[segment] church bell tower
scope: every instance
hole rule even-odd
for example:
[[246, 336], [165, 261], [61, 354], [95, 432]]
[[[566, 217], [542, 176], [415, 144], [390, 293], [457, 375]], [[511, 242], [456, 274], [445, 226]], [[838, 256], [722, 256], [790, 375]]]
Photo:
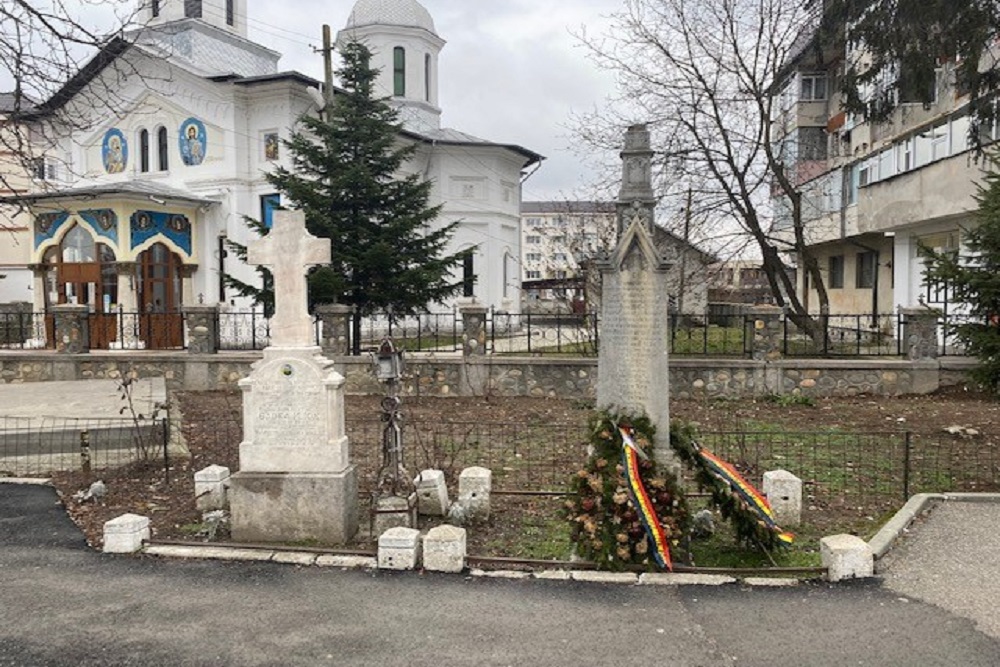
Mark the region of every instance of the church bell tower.
[[245, 38], [248, 38], [247, 25], [247, 0], [142, 0], [138, 19], [145, 25], [154, 27], [185, 19], [195, 19]]
[[357, 0], [344, 29], [338, 33], [336, 42], [339, 49], [352, 40], [361, 41], [372, 53], [372, 66], [381, 72], [376, 83], [376, 95], [390, 97], [391, 103], [399, 109], [401, 120], [405, 128], [419, 133], [439, 129], [441, 112], [438, 99], [438, 57], [446, 42], [437, 35], [431, 14], [416, 0]]

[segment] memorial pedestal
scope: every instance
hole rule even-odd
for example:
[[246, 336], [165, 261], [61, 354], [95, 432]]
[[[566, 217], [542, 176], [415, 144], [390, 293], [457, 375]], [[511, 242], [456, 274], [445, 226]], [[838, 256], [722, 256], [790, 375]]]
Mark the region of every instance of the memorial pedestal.
[[332, 362], [322, 356], [318, 347], [268, 347], [250, 375], [239, 383], [243, 393], [244, 440], [240, 446], [241, 471], [231, 477], [230, 498], [233, 538], [238, 541], [281, 542], [313, 540], [326, 544], [342, 543], [351, 540], [358, 528], [357, 471], [349, 462], [349, 445], [344, 426], [343, 393], [344, 378], [333, 370]]
[[230, 493], [232, 536], [238, 542], [289, 542], [314, 541], [324, 544], [342, 544], [352, 539], [358, 530], [358, 484], [356, 467], [352, 466], [340, 473], [238, 473], [231, 478]]

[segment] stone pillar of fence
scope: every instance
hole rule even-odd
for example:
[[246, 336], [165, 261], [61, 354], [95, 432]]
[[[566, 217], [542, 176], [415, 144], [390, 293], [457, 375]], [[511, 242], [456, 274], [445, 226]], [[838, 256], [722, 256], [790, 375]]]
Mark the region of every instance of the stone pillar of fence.
[[463, 306], [460, 310], [463, 326], [463, 356], [477, 356], [486, 354], [487, 330], [487, 317], [488, 309], [478, 305]]
[[745, 314], [746, 338], [750, 343], [752, 359], [769, 361], [780, 359], [782, 355], [783, 329], [784, 323], [782, 308], [755, 308]]
[[921, 360], [936, 359], [939, 355], [939, 349], [937, 335], [939, 313], [935, 310], [924, 308], [900, 308], [899, 314], [902, 319], [903, 346], [908, 360]]
[[350, 339], [351, 323], [355, 310], [354, 306], [339, 304], [323, 304], [316, 306], [316, 313], [320, 320], [322, 327], [320, 338], [320, 344], [324, 355], [350, 355]]
[[219, 307], [215, 305], [190, 305], [183, 308], [187, 335], [187, 344], [188, 352], [192, 354], [216, 354], [219, 349]]
[[88, 353], [90, 349], [88, 315], [89, 317], [89, 307], [85, 305], [62, 304], [51, 307], [54, 318], [56, 351], [61, 354], [75, 354]]

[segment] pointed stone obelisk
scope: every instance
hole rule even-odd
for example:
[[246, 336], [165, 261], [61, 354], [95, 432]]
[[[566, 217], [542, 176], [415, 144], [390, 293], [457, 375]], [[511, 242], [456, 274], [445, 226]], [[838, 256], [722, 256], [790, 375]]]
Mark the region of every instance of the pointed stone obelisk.
[[248, 377], [239, 382], [243, 395], [244, 440], [240, 445], [240, 471], [231, 477], [230, 499], [233, 538], [238, 541], [263, 542], [293, 542], [307, 540], [336, 545], [351, 540], [358, 528], [357, 473], [349, 458], [349, 443], [345, 433], [343, 387], [345, 381], [316, 345], [312, 318], [308, 311], [306, 275], [310, 267], [330, 262], [330, 241], [311, 236], [305, 228], [305, 215], [297, 211], [276, 211], [270, 234], [248, 245], [248, 263], [267, 267], [273, 275], [275, 310], [271, 323], [271, 343]]
[[653, 152], [650, 146], [650, 135], [645, 125], [629, 127], [622, 152], [623, 174], [617, 213], [618, 242], [610, 256], [602, 265], [602, 304], [600, 350], [598, 368], [597, 408], [616, 412], [644, 414], [650, 418], [657, 431], [653, 454], [658, 463], [675, 469], [677, 461], [669, 445], [669, 264], [661, 257], [653, 242], [654, 211], [656, 204], [651, 177]]

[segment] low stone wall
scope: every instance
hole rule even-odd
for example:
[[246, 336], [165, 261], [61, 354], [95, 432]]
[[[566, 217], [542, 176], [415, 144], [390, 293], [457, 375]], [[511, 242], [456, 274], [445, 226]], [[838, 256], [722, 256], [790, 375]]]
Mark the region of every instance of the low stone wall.
[[[671, 359], [671, 394], [676, 397], [738, 397], [777, 394], [801, 394], [814, 397], [868, 394], [879, 396], [929, 393], [942, 387], [961, 385], [976, 360], [960, 358], [917, 361], [886, 359], [813, 360], [687, 359]], [[591, 400], [596, 396], [597, 360], [593, 358], [560, 358], [469, 356], [407, 357], [407, 377], [402, 390], [409, 396], [482, 396], [491, 395], [546, 397]], [[239, 379], [247, 375], [260, 353], [225, 353], [202, 355], [185, 353], [115, 352], [69, 355], [43, 351], [0, 352], [0, 383], [90, 379], [115, 379], [131, 372], [140, 377], [164, 377], [170, 390], [236, 389]], [[381, 388], [371, 375], [369, 358], [337, 357], [334, 362], [346, 378], [348, 393], [381, 393]]]

